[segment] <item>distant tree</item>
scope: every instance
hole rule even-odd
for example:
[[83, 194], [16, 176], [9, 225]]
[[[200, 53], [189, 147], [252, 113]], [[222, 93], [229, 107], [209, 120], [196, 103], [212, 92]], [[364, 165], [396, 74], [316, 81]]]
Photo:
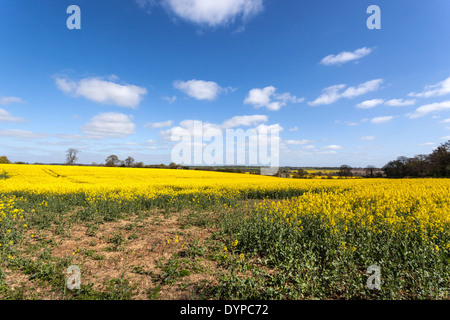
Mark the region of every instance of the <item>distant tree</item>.
[[125, 165], [128, 167], [132, 167], [134, 165], [135, 161], [136, 160], [132, 157], [131, 156], [127, 157], [124, 161]]
[[75, 164], [76, 160], [78, 160], [77, 155], [80, 151], [77, 149], [73, 148], [69, 148], [67, 151], [66, 160], [66, 164], [71, 165]]
[[430, 163], [432, 171], [434, 176], [439, 177], [450, 177], [450, 140], [440, 146], [430, 154]]
[[374, 174], [376, 167], [372, 165], [368, 165], [365, 169], [365, 173], [366, 177], [374, 177]]
[[296, 178], [303, 178], [308, 175], [308, 172], [306, 170], [299, 168], [301, 169], [298, 169], [296, 173], [293, 177]]
[[181, 165], [178, 164], [174, 162], [172, 162], [169, 164], [169, 168], [171, 169], [175, 169], [181, 166]]
[[117, 155], [111, 155], [105, 159], [105, 165], [109, 167], [112, 167], [117, 165], [121, 162], [120, 161]]
[[6, 156], [0, 156], [0, 164], [9, 164], [11, 163]]
[[406, 176], [407, 174], [407, 166], [408, 158], [404, 157], [399, 157], [397, 160], [391, 161], [386, 164], [382, 169], [386, 175], [387, 177], [398, 178], [402, 178]]
[[346, 165], [342, 165], [339, 169], [338, 175], [342, 177], [349, 177], [353, 175], [352, 171], [350, 166]]
[[415, 157], [411, 158], [409, 158], [407, 163], [406, 164], [406, 172], [407, 176], [416, 177], [424, 177], [430, 175], [431, 171], [429, 158], [431, 158], [427, 155], [416, 155]]
[[144, 167], [144, 163], [142, 162], [138, 162], [134, 164], [134, 167], [137, 168], [143, 168]]

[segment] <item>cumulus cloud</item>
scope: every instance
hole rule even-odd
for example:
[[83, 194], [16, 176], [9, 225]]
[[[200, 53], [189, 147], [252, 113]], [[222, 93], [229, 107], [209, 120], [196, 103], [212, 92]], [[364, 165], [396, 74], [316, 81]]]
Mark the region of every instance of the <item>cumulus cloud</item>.
[[443, 96], [449, 94], [450, 94], [450, 77], [438, 83], [433, 85], [429, 85], [424, 88], [424, 91], [417, 93], [413, 92], [409, 94], [409, 96], [414, 97], [425, 98]]
[[268, 120], [268, 116], [264, 115], [246, 115], [242, 116], [236, 116], [227, 120], [223, 122], [222, 127], [225, 128], [230, 128], [242, 126], [253, 126], [258, 124], [267, 122]]
[[272, 86], [269, 86], [262, 89], [257, 88], [250, 90], [245, 100], [244, 99], [244, 104], [250, 104], [257, 108], [265, 107], [269, 110], [276, 111], [280, 109], [288, 103], [300, 103], [304, 101], [304, 98], [298, 98], [292, 95], [288, 92], [280, 94], [276, 94], [276, 88]]
[[66, 78], [56, 77], [55, 82], [57, 88], [67, 94], [70, 94], [77, 97], [80, 96], [97, 103], [117, 106], [122, 107], [136, 108], [142, 100], [143, 96], [147, 94], [147, 90], [145, 88], [134, 85], [124, 84], [124, 85], [105, 80], [99, 77], [83, 79], [77, 82]]
[[84, 133], [89, 136], [93, 138], [103, 139], [108, 138], [121, 138], [135, 133], [136, 125], [132, 121], [132, 117], [121, 113], [113, 112], [109, 112], [107, 113], [102, 113], [93, 117], [92, 119], [81, 128]]
[[382, 99], [374, 99], [370, 100], [367, 100], [360, 103], [355, 106], [358, 108], [363, 109], [367, 109], [375, 107], [378, 105], [382, 104], [385, 101]]
[[21, 103], [25, 102], [20, 98], [16, 97], [8, 97], [0, 96], [0, 105], [7, 105], [13, 103]]
[[385, 105], [395, 107], [407, 106], [414, 105], [416, 102], [416, 100], [412, 99], [408, 100], [398, 99], [392, 99], [385, 102]]
[[275, 132], [280, 132], [284, 129], [279, 124], [267, 125], [261, 122], [267, 122], [268, 118], [264, 115], [254, 115], [250, 116], [236, 116], [226, 120], [221, 124], [200, 121], [198, 120], [184, 120], [179, 123], [179, 125], [165, 130], [161, 130], [160, 134], [164, 140], [171, 140], [171, 137], [176, 136], [180, 137], [187, 134], [195, 138], [200, 138], [212, 135], [223, 135], [225, 129], [229, 129], [242, 126], [252, 126], [255, 133], [260, 132], [260, 133]]
[[323, 89], [322, 94], [318, 98], [313, 101], [307, 103], [311, 106], [324, 105], [328, 105], [333, 103], [343, 98], [347, 98], [349, 99], [366, 94], [367, 93], [375, 91], [379, 89], [383, 81], [382, 79], [374, 79], [361, 84], [356, 87], [348, 87], [344, 84], [334, 85]]
[[143, 126], [146, 127], [150, 127], [154, 129], [162, 128], [164, 127], [168, 127], [172, 125], [173, 124], [173, 120], [167, 120], [169, 121], [162, 122], [148, 123]]
[[422, 117], [428, 114], [433, 112], [437, 112], [441, 111], [448, 110], [450, 109], [450, 101], [443, 101], [445, 102], [435, 103], [424, 105], [418, 108], [412, 113], [408, 113], [406, 116], [411, 119]]
[[379, 116], [381, 117], [376, 117], [372, 119], [371, 118], [371, 123], [375, 124], [379, 124], [386, 123], [390, 121], [395, 117], [391, 116]]
[[[176, 16], [189, 22], [204, 26], [214, 27], [223, 26], [233, 22], [239, 18], [245, 21], [261, 12], [263, 9], [263, 0], [197, 0], [161, 0], [162, 5]], [[141, 0], [140, 3], [144, 2]]]
[[178, 81], [180, 80], [174, 82], [174, 87], [179, 90], [183, 92], [189, 96], [194, 98], [198, 100], [215, 100], [220, 93], [228, 90], [221, 87], [215, 82], [211, 81], [206, 81], [193, 79], [188, 81]]
[[338, 65], [346, 63], [352, 61], [358, 60], [368, 55], [372, 52], [373, 52], [373, 48], [371, 48], [363, 47], [352, 52], [346, 51], [340, 52], [339, 54], [335, 55], [329, 55], [323, 58], [320, 63], [324, 65], [330, 66], [331, 65]]
[[20, 118], [12, 116], [9, 112], [5, 110], [0, 108], [0, 122], [20, 122], [24, 120], [23, 118]]

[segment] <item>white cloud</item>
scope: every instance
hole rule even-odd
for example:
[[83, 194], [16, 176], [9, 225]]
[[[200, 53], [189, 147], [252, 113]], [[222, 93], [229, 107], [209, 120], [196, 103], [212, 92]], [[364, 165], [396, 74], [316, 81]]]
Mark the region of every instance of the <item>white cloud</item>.
[[367, 93], [375, 91], [379, 89], [383, 81], [382, 79], [374, 79], [361, 84], [356, 87], [348, 87], [347, 89], [345, 84], [334, 85], [326, 88], [322, 90], [322, 94], [314, 101], [307, 103], [311, 106], [324, 105], [328, 105], [334, 103], [342, 98], [346, 98], [350, 99]]
[[126, 84], [124, 85], [118, 84], [114, 82], [104, 80], [98, 77], [96, 78], [86, 78], [77, 82], [63, 78], [56, 78], [55, 81], [57, 88], [67, 94], [71, 94], [75, 96], [81, 96], [87, 99], [98, 103], [123, 107], [135, 108], [139, 105], [143, 98], [147, 93], [146, 89], [138, 86]]
[[236, 116], [232, 118], [225, 121], [222, 125], [222, 127], [227, 128], [231, 128], [241, 126], [253, 126], [258, 124], [263, 123], [268, 121], [268, 116], [264, 115], [246, 115], [244, 116]]
[[294, 126], [293, 128], [289, 129], [289, 131], [294, 132], [298, 131], [299, 130], [298, 126]]
[[101, 139], [106, 138], [118, 138], [125, 137], [129, 135], [134, 134], [136, 126], [132, 121], [132, 116], [128, 116], [124, 114], [115, 112], [111, 112], [107, 113], [102, 113], [93, 117], [92, 119], [81, 128], [83, 132], [87, 135], [92, 137]]
[[[228, 129], [232, 127], [243, 126], [253, 126], [260, 122], [265, 122], [265, 116], [258, 116], [237, 116], [224, 121], [223, 124], [218, 124], [196, 120], [184, 120], [179, 123], [179, 125], [159, 132], [163, 139], [170, 141], [172, 136], [180, 137], [186, 135], [190, 135], [191, 137], [201, 139], [207, 136], [214, 135], [220, 136], [225, 134], [224, 129]], [[283, 128], [278, 124], [269, 125], [259, 124], [258, 126], [251, 128], [254, 134], [260, 133], [262, 134], [283, 132]]]
[[370, 54], [374, 50], [371, 48], [364, 47], [353, 51], [355, 52], [344, 51], [336, 55], [329, 55], [322, 59], [320, 63], [326, 65], [338, 65], [349, 62], [350, 61], [358, 60]]
[[416, 102], [416, 100], [412, 99], [408, 100], [398, 99], [392, 99], [385, 102], [385, 105], [395, 107], [407, 106], [414, 105]]
[[442, 139], [440, 140], [450, 140], [450, 136], [444, 136], [440, 138]]
[[197, 0], [162, 0], [163, 6], [180, 18], [193, 23], [213, 27], [222, 26], [234, 22], [238, 17], [245, 21], [249, 18], [259, 13], [263, 10], [263, 0]]
[[391, 116], [379, 116], [381, 117], [376, 117], [370, 120], [374, 124], [379, 124], [386, 123], [390, 121], [395, 117]]
[[156, 129], [166, 127], [172, 126], [173, 122], [172, 120], [167, 120], [169, 121], [162, 122], [148, 123], [143, 126], [146, 127], [150, 127]]
[[311, 143], [313, 143], [315, 142], [310, 140], [304, 139], [300, 140], [285, 140], [284, 143], [288, 145], [303, 145]]
[[198, 100], [212, 100], [216, 99], [219, 94], [226, 89], [221, 88], [216, 82], [210, 81], [206, 81], [193, 79], [188, 81], [175, 81], [174, 84], [175, 88]]
[[432, 146], [436, 144], [433, 142], [428, 142], [419, 144], [421, 146]]
[[304, 98], [298, 98], [292, 95], [288, 92], [280, 94], [275, 93], [277, 89], [273, 86], [269, 86], [262, 89], [257, 88], [250, 90], [245, 100], [244, 99], [244, 104], [251, 104], [257, 108], [265, 107], [269, 110], [276, 111], [280, 109], [288, 103], [300, 103], [304, 101]]
[[322, 147], [322, 149], [327, 150], [338, 150], [343, 149], [343, 147], [338, 145], [327, 145], [329, 146]]
[[49, 136], [45, 133], [38, 133], [25, 130], [15, 129], [8, 129], [4, 130], [0, 130], [0, 136], [3, 136], [17, 138], [38, 139], [45, 138]]
[[362, 135], [361, 140], [366, 141], [371, 141], [375, 139], [375, 136], [363, 136]]
[[20, 118], [12, 116], [9, 112], [5, 110], [0, 108], [0, 122], [4, 121], [7, 122], [20, 122], [24, 120], [23, 118]]
[[360, 103], [355, 106], [358, 108], [363, 109], [367, 109], [372, 108], [383, 103], [385, 101], [381, 99], [374, 99], [372, 100], [367, 100]]
[[450, 101], [445, 101], [443, 102], [424, 105], [418, 108], [412, 113], [408, 113], [406, 116], [411, 119], [413, 119], [421, 117], [433, 112], [437, 112], [441, 111], [448, 110], [450, 109]]
[[20, 98], [16, 97], [6, 97], [0, 96], [0, 105], [5, 105], [13, 103], [21, 103], [25, 102]]
[[170, 97], [166, 96], [161, 99], [163, 99], [170, 103], [171, 104], [177, 100], [177, 97], [175, 96]]
[[441, 96], [445, 95], [450, 94], [450, 77], [446, 79], [445, 80], [433, 85], [429, 85], [425, 87], [423, 91], [419, 93], [415, 93], [413, 92], [409, 94], [409, 96], [414, 97], [425, 98]]
[[450, 123], [450, 118], [447, 119], [443, 120], [439, 123]]

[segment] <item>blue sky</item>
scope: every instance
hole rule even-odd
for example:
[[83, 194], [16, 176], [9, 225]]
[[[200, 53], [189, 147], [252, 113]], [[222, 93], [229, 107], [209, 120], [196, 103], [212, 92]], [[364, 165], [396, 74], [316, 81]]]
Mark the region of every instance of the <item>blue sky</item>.
[[[280, 136], [280, 164], [299, 166], [338, 166], [344, 164], [359, 167], [370, 165], [381, 166], [400, 155], [411, 156], [430, 152], [450, 137], [450, 2], [446, 0], [415, 1], [353, 0], [340, 1], [256, 0], [114, 0], [106, 1], [4, 0], [0, 2], [0, 153], [13, 161], [56, 163], [65, 161], [66, 150], [71, 147], [80, 149], [78, 163], [102, 163], [109, 154], [117, 154], [121, 160], [129, 156], [145, 163], [169, 163], [172, 145], [170, 134], [196, 120], [216, 129], [266, 127], [277, 128]], [[381, 29], [369, 30], [366, 25], [369, 5], [378, 5], [381, 10]], [[71, 4], [81, 8], [81, 29], [68, 30], [66, 22], [70, 15], [65, 12]]]

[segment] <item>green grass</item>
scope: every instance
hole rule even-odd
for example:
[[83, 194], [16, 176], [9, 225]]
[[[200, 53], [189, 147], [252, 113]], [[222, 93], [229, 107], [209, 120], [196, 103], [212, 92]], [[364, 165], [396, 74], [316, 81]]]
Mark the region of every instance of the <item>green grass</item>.
[[[3, 219], [0, 223], [0, 298], [17, 300], [39, 298], [33, 291], [21, 286], [13, 291], [5, 281], [5, 269], [24, 274], [35, 285], [51, 289], [55, 297], [62, 299], [98, 299], [129, 300], [136, 296], [139, 289], [123, 276], [109, 280], [103, 284], [103, 290], [95, 289], [92, 283], [82, 285], [80, 290], [68, 291], [65, 285], [65, 269], [72, 263], [72, 257], [58, 258], [53, 256], [52, 250], [58, 246], [57, 238], [70, 238], [72, 227], [76, 225], [85, 225], [87, 237], [96, 237], [103, 223], [136, 217], [133, 221], [107, 237], [108, 247], [104, 250], [112, 253], [123, 252], [130, 243], [142, 236], [140, 231], [144, 226], [143, 219], [152, 215], [153, 209], [164, 215], [153, 215], [155, 228], [177, 212], [181, 225], [177, 234], [187, 237], [189, 228], [211, 229], [215, 230], [206, 243], [191, 239], [190, 245], [158, 264], [159, 274], [147, 269], [144, 265], [128, 266], [132, 273], [150, 277], [157, 285], [145, 293], [148, 299], [158, 299], [167, 286], [179, 285], [184, 290], [190, 283], [183, 281], [193, 274], [207, 272], [200, 262], [211, 262], [217, 266], [212, 272], [218, 283], [198, 287], [198, 295], [208, 299], [450, 299], [450, 256], [448, 252], [436, 251], [415, 235], [389, 232], [388, 228], [379, 234], [373, 234], [366, 230], [355, 228], [346, 233], [332, 234], [319, 218], [302, 219], [303, 231], [298, 232], [284, 224], [269, 224], [246, 207], [243, 199], [203, 198], [196, 205], [191, 202], [192, 195], [181, 196], [174, 202], [164, 198], [151, 202], [139, 198], [135, 203], [99, 201], [87, 207], [85, 195], [79, 194], [61, 196], [17, 194], [15, 207], [24, 210], [24, 220]], [[375, 264], [381, 267], [381, 290], [370, 290], [366, 287], [368, 266]], [[80, 255], [101, 263], [107, 255], [92, 249], [81, 249]], [[40, 241], [22, 248], [26, 230], [32, 228]], [[283, 194], [260, 194], [256, 193], [244, 195], [246, 199], [261, 199], [271, 195], [277, 199], [294, 195], [287, 192]], [[48, 239], [43, 236], [50, 231], [54, 235]], [[234, 240], [238, 240], [238, 246], [233, 246]], [[96, 247], [96, 241], [92, 240], [92, 247]]]

